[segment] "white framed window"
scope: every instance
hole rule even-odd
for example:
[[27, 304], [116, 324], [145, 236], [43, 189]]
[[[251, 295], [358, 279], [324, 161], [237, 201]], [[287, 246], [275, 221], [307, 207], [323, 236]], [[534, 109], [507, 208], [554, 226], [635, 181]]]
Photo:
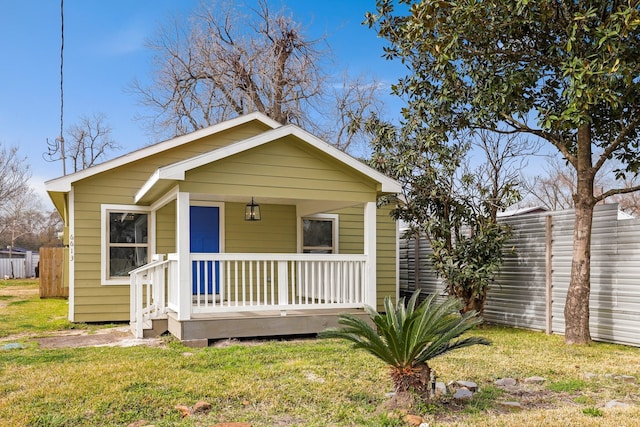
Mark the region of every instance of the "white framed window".
[[300, 248], [300, 252], [305, 253], [318, 253], [327, 254], [338, 253], [338, 215], [332, 214], [319, 214], [315, 215], [307, 216], [301, 218], [301, 227], [300, 237], [301, 241]]
[[101, 237], [102, 245], [102, 259], [101, 272], [103, 284], [128, 284], [130, 271], [148, 263], [152, 254], [150, 242], [151, 220], [151, 214], [148, 208], [138, 206], [116, 205], [103, 205], [101, 217], [102, 229]]

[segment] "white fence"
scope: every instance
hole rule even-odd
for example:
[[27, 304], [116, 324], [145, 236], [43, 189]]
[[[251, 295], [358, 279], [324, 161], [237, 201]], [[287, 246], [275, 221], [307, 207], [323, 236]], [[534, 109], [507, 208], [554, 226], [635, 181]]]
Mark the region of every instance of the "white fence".
[[[505, 262], [489, 292], [484, 317], [488, 322], [564, 334], [564, 307], [570, 276], [572, 249], [574, 214], [573, 210], [536, 213], [501, 218], [513, 228], [513, 237], [505, 244]], [[596, 340], [640, 346], [640, 247], [640, 219], [617, 220], [617, 204], [597, 206], [594, 216], [592, 239], [591, 272], [590, 325], [592, 338]], [[444, 287], [431, 270], [428, 260], [430, 249], [425, 240], [420, 241], [417, 250], [415, 240], [402, 239], [400, 246], [400, 283], [402, 292], [410, 294], [418, 286], [427, 293], [442, 293]]]
[[0, 279], [8, 278], [15, 279], [21, 279], [35, 277], [35, 271], [39, 258], [39, 253], [33, 253], [29, 251], [23, 257], [21, 253], [19, 258], [17, 254], [14, 254], [12, 258], [0, 258]]

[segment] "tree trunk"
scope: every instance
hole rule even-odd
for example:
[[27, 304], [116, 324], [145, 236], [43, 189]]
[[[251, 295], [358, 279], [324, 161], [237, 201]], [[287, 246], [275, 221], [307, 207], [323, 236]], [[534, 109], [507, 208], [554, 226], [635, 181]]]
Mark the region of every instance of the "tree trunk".
[[394, 384], [394, 388], [397, 393], [403, 393], [414, 392], [426, 399], [428, 399], [430, 391], [430, 378], [431, 368], [425, 363], [414, 366], [403, 368], [396, 368], [392, 367], [391, 372], [391, 377]]
[[463, 314], [470, 311], [474, 311], [478, 312], [481, 317], [484, 315], [484, 310], [487, 296], [488, 288], [484, 287], [479, 294], [472, 291], [469, 295], [465, 295], [463, 299], [464, 305], [461, 311], [462, 315]]
[[565, 343], [570, 344], [587, 344], [591, 342], [589, 326], [590, 269], [592, 222], [595, 203], [593, 193], [593, 189], [595, 172], [591, 165], [591, 135], [588, 125], [583, 125], [578, 130], [578, 145], [576, 169], [577, 173], [577, 189], [574, 195], [575, 209], [575, 217], [571, 277], [567, 295], [564, 313], [565, 317]]

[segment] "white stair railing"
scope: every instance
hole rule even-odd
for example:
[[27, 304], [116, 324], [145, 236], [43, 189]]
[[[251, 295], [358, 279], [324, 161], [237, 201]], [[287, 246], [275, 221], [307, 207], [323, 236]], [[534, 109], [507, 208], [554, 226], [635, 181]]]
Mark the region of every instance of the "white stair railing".
[[164, 255], [156, 255], [151, 263], [147, 264], [129, 272], [130, 278], [130, 325], [133, 335], [137, 338], [143, 338], [144, 330], [151, 328], [151, 319], [163, 318], [166, 316], [167, 300], [168, 268], [172, 261], [164, 261]]

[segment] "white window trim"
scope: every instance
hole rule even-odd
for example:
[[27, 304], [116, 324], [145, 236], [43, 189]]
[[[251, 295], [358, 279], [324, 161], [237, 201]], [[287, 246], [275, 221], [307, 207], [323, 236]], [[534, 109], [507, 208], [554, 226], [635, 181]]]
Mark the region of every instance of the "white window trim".
[[148, 242], [148, 260], [151, 260], [155, 253], [155, 211], [152, 211], [149, 207], [133, 205], [101, 204], [101, 285], [128, 285], [130, 282], [129, 278], [119, 278], [113, 279], [108, 277], [109, 268], [108, 263], [109, 212], [114, 211], [127, 212], [144, 213], [148, 213], [148, 228], [147, 232]]
[[303, 230], [303, 219], [320, 220], [333, 220], [333, 253], [338, 255], [339, 251], [339, 214], [314, 214], [312, 215], [306, 215], [298, 217], [298, 236], [297, 249], [298, 253], [303, 253], [303, 237], [304, 239]]

